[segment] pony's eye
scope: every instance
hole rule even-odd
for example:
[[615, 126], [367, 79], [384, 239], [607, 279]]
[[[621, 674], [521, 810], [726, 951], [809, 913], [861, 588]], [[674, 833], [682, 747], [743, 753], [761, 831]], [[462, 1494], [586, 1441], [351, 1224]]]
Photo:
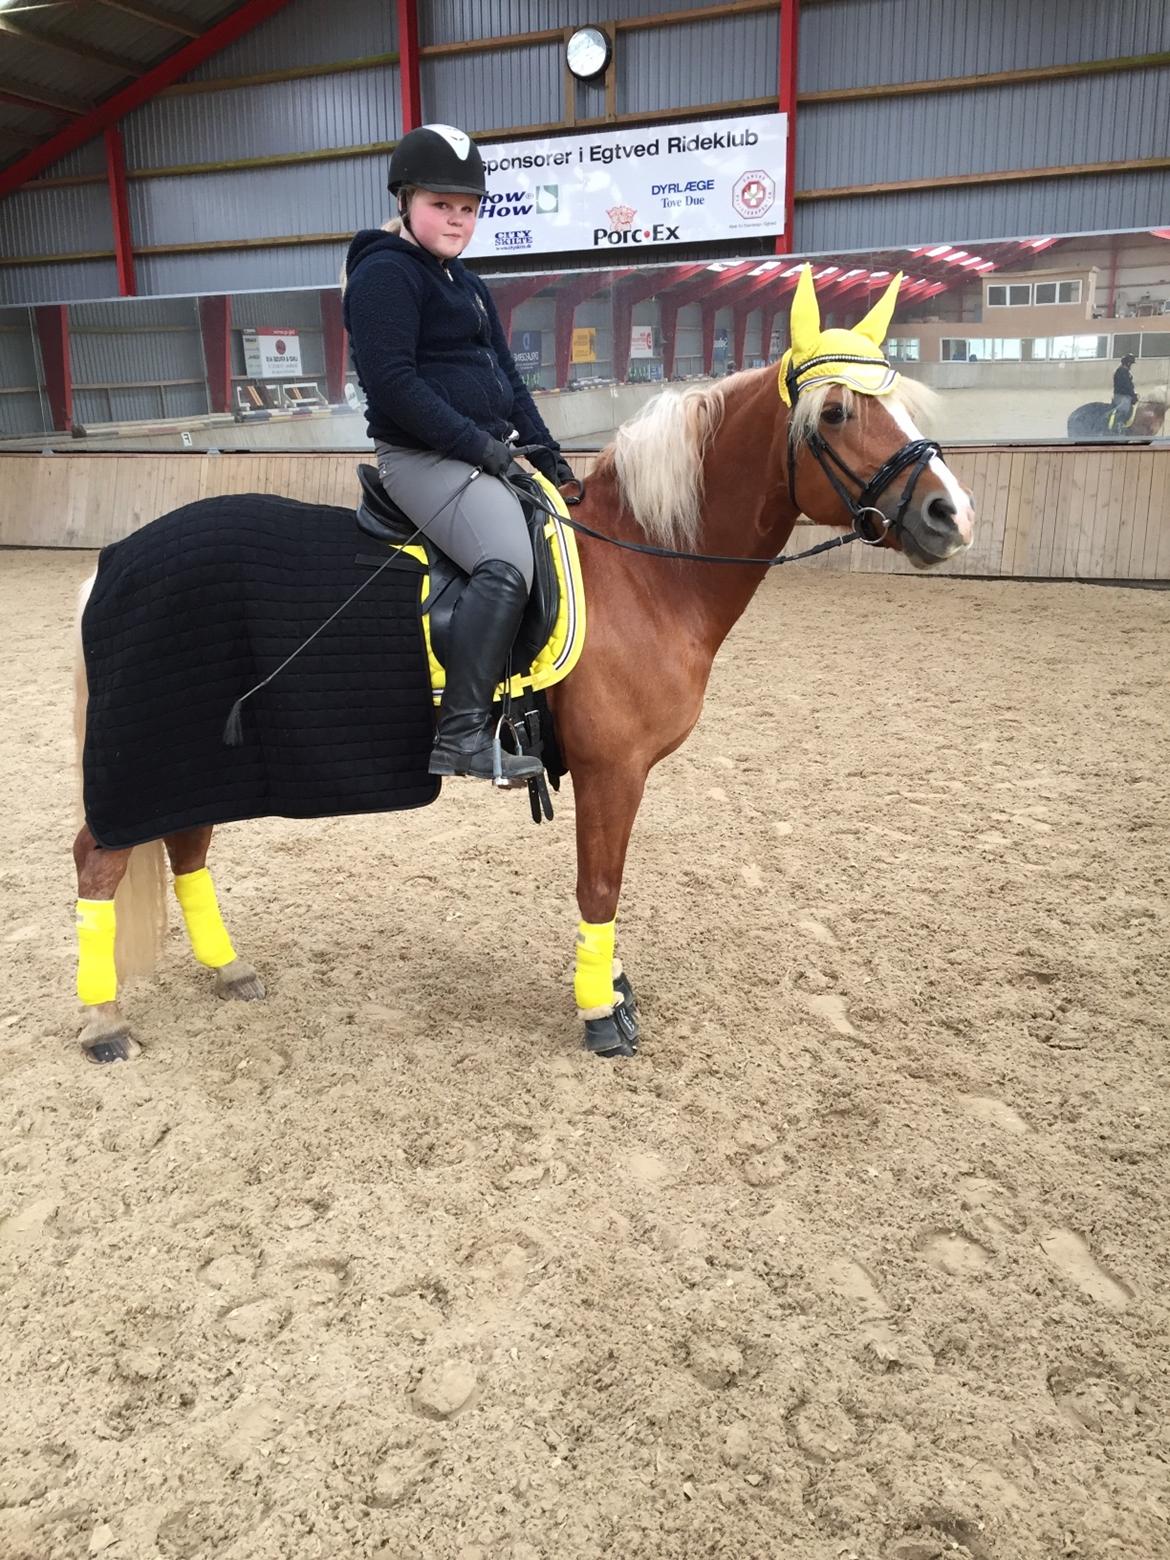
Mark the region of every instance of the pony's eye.
[[848, 419], [844, 406], [840, 403], [836, 403], [826, 406], [822, 414], [822, 420], [829, 425], [841, 425]]

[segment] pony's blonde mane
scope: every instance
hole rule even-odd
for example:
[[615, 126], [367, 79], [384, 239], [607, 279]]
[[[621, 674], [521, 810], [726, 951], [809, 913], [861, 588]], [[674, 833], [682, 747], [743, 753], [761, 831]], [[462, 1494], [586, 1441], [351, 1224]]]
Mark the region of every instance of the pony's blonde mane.
[[[746, 374], [711, 385], [666, 390], [651, 399], [631, 420], [619, 428], [613, 445], [602, 459], [615, 471], [622, 498], [649, 541], [656, 545], [695, 551], [699, 538], [703, 492], [703, 466], [707, 450], [722, 421], [727, 395]], [[847, 411], [853, 411], [856, 399], [852, 391], [828, 382], [801, 393], [791, 417], [790, 432], [793, 439], [805, 438], [817, 426], [830, 391], [837, 390]], [[902, 407], [920, 428], [929, 423], [937, 407], [937, 396], [929, 387], [900, 375], [893, 390], [880, 400]], [[777, 394], [777, 415], [783, 415], [783, 404]]]
[[635, 520], [653, 544], [693, 551], [699, 534], [703, 488], [703, 461], [711, 441], [723, 418], [727, 380], [718, 384], [667, 390], [653, 397], [631, 420], [618, 429], [611, 456], [621, 493]]

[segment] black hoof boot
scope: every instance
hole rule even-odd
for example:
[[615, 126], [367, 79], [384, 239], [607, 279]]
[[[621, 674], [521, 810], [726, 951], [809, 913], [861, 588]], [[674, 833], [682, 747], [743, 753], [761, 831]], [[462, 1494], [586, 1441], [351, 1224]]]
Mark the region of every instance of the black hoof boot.
[[628, 977], [624, 971], [613, 979], [613, 985], [616, 992], [622, 996], [624, 1006], [630, 1015], [636, 1022], [639, 1012], [639, 1004]]
[[588, 1051], [602, 1059], [616, 1059], [622, 1057], [633, 1057], [636, 1053], [635, 1047], [624, 1037], [613, 1015], [586, 1020], [584, 1045]]
[[638, 1053], [639, 1031], [636, 1009], [629, 1009], [625, 1001], [615, 1003], [613, 1014], [613, 1022], [617, 1032], [632, 1054]]

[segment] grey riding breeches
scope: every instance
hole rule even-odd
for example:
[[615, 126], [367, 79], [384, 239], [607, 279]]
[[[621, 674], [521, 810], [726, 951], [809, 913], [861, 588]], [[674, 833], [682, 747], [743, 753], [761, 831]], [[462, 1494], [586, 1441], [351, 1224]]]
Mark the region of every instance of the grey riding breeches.
[[512, 564], [531, 588], [534, 567], [530, 538], [519, 500], [501, 480], [481, 472], [453, 502], [446, 502], [474, 468], [462, 461], [442, 456], [439, 452], [416, 450], [379, 443], [375, 447], [380, 478], [388, 495], [437, 546], [468, 574], [492, 558]]

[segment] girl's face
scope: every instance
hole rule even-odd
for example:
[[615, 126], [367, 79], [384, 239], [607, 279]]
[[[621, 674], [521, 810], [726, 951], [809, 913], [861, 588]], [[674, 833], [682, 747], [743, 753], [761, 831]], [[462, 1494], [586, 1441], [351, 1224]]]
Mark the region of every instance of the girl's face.
[[418, 243], [440, 259], [451, 259], [459, 256], [470, 242], [476, 227], [480, 199], [472, 195], [436, 193], [419, 188], [411, 196], [409, 208], [410, 226]]

